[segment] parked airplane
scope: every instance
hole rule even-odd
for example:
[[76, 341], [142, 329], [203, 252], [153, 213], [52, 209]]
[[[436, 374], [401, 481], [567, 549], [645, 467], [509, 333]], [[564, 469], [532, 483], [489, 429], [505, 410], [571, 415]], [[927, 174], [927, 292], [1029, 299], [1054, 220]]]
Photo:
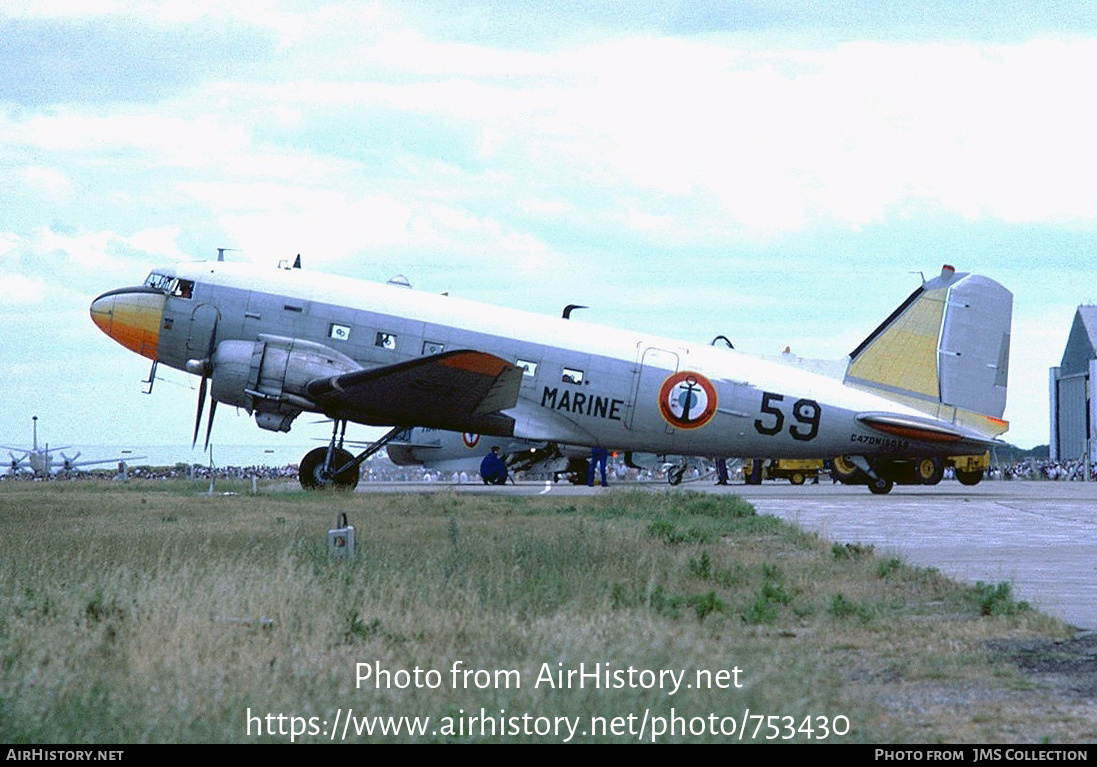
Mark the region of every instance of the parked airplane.
[[[409, 426], [657, 454], [790, 457], [795, 458], [847, 456], [876, 494], [892, 489], [894, 468], [920, 456], [936, 462], [948, 456], [982, 455], [1003, 431], [1012, 294], [993, 280], [944, 268], [939, 276], [925, 282], [853, 352], [843, 381], [721, 349], [473, 303], [445, 295], [312, 273], [298, 268], [266, 268], [218, 261], [183, 264], [153, 270], [142, 286], [108, 291], [94, 300], [90, 310], [95, 325], [122, 345], [154, 361], [201, 376], [194, 440], [196, 444], [208, 382], [211, 401], [206, 440], [207, 445], [217, 402], [245, 408], [263, 429], [286, 432], [301, 411], [322, 413], [334, 421], [330, 445], [309, 451], [300, 464], [302, 486], [356, 486], [361, 462]], [[347, 422], [394, 427], [382, 439], [355, 457], [341, 447]]]
[[[32, 416], [33, 428], [32, 445], [31, 449], [3, 446], [0, 449], [8, 450], [10, 459], [9, 473], [14, 474], [26, 469], [38, 477], [47, 478], [57, 471], [70, 471], [79, 467], [117, 463], [143, 457], [144, 456], [124, 456], [107, 459], [76, 461], [82, 453], [78, 452], [72, 457], [67, 456], [63, 451], [69, 447], [50, 448], [48, 444], [43, 448], [39, 448], [37, 442], [37, 416]], [[55, 459], [54, 454], [60, 454], [61, 461]], [[14, 453], [22, 453], [18, 457]]]

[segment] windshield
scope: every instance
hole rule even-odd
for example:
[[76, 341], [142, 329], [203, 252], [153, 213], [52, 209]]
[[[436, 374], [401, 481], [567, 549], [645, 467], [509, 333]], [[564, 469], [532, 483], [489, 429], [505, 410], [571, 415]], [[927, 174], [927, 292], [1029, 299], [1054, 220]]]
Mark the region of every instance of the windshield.
[[194, 282], [192, 280], [180, 279], [164, 274], [155, 272], [151, 272], [145, 280], [144, 285], [160, 290], [173, 296], [190, 299], [193, 293]]

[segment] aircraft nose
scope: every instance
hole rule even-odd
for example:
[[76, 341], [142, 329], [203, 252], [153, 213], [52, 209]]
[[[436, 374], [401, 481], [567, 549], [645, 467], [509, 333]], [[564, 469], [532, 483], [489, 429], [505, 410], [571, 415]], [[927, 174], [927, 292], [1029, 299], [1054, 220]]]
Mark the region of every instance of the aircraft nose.
[[97, 297], [90, 306], [91, 319], [104, 333], [125, 347], [145, 357], [155, 360], [158, 352], [159, 333], [166, 297], [161, 291], [145, 288], [129, 288], [110, 291]]

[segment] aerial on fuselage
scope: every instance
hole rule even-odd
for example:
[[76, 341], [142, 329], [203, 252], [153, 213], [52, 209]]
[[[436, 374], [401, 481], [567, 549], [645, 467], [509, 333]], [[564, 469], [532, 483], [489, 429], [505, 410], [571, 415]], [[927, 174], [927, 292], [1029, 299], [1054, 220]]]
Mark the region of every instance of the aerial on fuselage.
[[[334, 420], [331, 441], [302, 459], [301, 482], [307, 487], [356, 485], [361, 462], [408, 427], [418, 426], [560, 445], [685, 456], [841, 458], [851, 477], [885, 493], [895, 481], [930, 481], [948, 461], [977, 482], [987, 448], [1008, 426], [1001, 418], [1005, 402], [1012, 295], [995, 281], [947, 268], [923, 284], [852, 353], [841, 380], [723, 349], [474, 303], [450, 296], [314, 273], [298, 268], [267, 268], [219, 261], [182, 264], [153, 270], [142, 286], [109, 291], [92, 301], [91, 316], [103, 332], [149, 360], [201, 376], [196, 442], [207, 390], [211, 401], [205, 437], [208, 441], [217, 402], [247, 409], [262, 429], [287, 432], [301, 412], [320, 413]], [[346, 422], [392, 427], [387, 436], [355, 457], [343, 447]]]

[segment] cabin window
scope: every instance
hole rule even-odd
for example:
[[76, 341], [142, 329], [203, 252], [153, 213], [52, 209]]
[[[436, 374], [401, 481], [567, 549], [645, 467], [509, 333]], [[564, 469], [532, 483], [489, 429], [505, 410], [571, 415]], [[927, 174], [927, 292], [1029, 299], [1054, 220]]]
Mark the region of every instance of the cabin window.
[[426, 356], [429, 355], [441, 354], [445, 349], [445, 345], [441, 343], [429, 341], [424, 341], [422, 348], [422, 355]]
[[396, 350], [396, 345], [397, 337], [395, 334], [383, 332], [377, 332], [375, 339], [375, 346], [389, 350]]
[[349, 326], [333, 323], [329, 324], [329, 338], [336, 340], [345, 341], [349, 340], [351, 329]]
[[520, 359], [516, 359], [515, 365], [523, 369], [523, 375], [531, 377], [536, 375], [536, 371], [538, 363]]
[[564, 367], [562, 374], [562, 382], [566, 383], [579, 385], [583, 383], [584, 374], [582, 370], [568, 368]]

